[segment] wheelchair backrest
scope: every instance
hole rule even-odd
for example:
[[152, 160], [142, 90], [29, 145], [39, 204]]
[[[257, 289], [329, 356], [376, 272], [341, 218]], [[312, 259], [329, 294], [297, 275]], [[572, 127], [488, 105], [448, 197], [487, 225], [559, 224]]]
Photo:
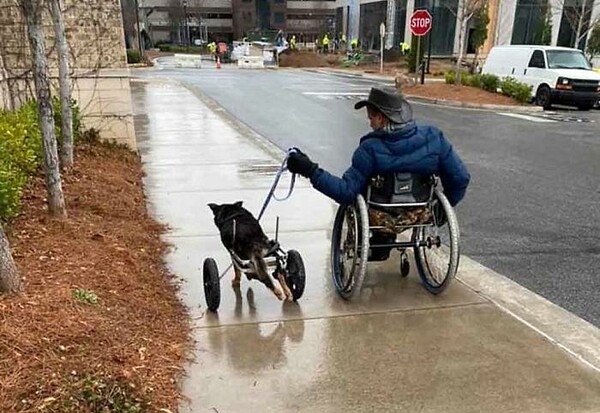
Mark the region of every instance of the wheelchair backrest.
[[417, 203], [427, 202], [431, 199], [435, 182], [434, 176], [428, 175], [424, 175], [402, 172], [400, 173], [382, 174], [374, 176], [370, 179], [367, 191], [367, 202], [372, 202], [382, 204]]

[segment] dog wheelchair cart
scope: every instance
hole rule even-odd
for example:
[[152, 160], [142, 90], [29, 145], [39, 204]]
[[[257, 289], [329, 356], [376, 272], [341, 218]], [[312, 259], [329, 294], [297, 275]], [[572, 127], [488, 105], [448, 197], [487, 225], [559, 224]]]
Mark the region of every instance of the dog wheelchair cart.
[[[269, 240], [269, 248], [264, 256], [265, 262], [268, 268], [275, 268], [273, 272], [273, 278], [278, 279], [277, 274], [282, 274], [287, 285], [292, 293], [294, 302], [302, 297], [305, 287], [305, 270], [303, 261], [299, 252], [295, 250], [290, 250], [286, 252], [281, 248], [276, 236], [276, 240]], [[203, 277], [204, 291], [208, 309], [211, 311], [216, 311], [220, 304], [220, 280], [223, 276], [219, 276], [218, 268], [215, 260], [209, 257], [204, 260], [203, 267]], [[255, 273], [254, 264], [249, 260], [243, 260], [231, 250], [229, 250], [231, 257], [233, 266], [240, 271], [248, 276]], [[227, 272], [228, 268], [223, 275]]]
[[[424, 287], [432, 294], [439, 294], [447, 287], [456, 273], [459, 262], [459, 229], [457, 219], [452, 207], [438, 185], [438, 177], [415, 175], [408, 173], [397, 173], [384, 176], [376, 176], [372, 178], [364, 196], [360, 193], [353, 204], [339, 206], [336, 216], [332, 234], [331, 257], [332, 274], [334, 285], [339, 295], [345, 299], [350, 299], [359, 294], [367, 271], [367, 262], [387, 260], [391, 250], [398, 249], [401, 254], [399, 271], [403, 277], [408, 275], [410, 267], [406, 249], [413, 249], [416, 267]], [[398, 240], [400, 233], [402, 238], [407, 239], [406, 235], [410, 235], [409, 240]]]
[[[278, 241], [279, 217], [277, 217], [275, 239], [269, 241], [269, 248], [263, 256], [268, 269], [275, 268], [272, 277], [278, 279], [277, 275], [282, 275], [292, 294], [293, 300], [296, 301], [302, 297], [305, 287], [305, 269], [302, 257], [298, 251], [294, 250], [283, 251]], [[232, 266], [248, 276], [256, 272], [253, 263], [249, 260], [244, 260], [237, 256], [233, 250], [229, 250], [233, 263], [219, 276], [217, 264], [213, 258], [206, 258], [203, 263], [203, 277], [204, 291], [208, 309], [215, 312], [220, 304], [220, 280]], [[292, 175], [289, 191], [285, 197], [279, 199], [275, 195], [275, 190], [283, 173], [287, 170], [287, 160], [291, 152], [296, 149], [290, 148], [287, 153], [278, 171], [260, 212], [257, 218], [259, 222], [272, 198], [278, 201], [285, 201], [290, 197], [293, 191], [295, 182], [295, 174]], [[235, 226], [234, 228], [234, 239], [235, 237]]]

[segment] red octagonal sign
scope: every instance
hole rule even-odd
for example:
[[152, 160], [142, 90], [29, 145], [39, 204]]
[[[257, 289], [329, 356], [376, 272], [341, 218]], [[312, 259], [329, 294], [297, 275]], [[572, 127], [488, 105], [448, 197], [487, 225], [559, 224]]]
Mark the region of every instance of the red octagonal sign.
[[423, 36], [427, 34], [431, 30], [432, 26], [432, 17], [428, 10], [423, 9], [414, 11], [410, 19], [410, 25], [411, 33], [416, 36]]

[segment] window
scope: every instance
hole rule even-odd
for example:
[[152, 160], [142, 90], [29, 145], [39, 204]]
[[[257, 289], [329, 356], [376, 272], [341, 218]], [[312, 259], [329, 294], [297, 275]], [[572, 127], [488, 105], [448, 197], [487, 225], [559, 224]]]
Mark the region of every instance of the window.
[[543, 53], [541, 50], [535, 50], [531, 58], [528, 66], [532, 68], [545, 68], [545, 61]]
[[284, 13], [280, 12], [276, 12], [275, 14], [274, 12], [274, 22], [277, 24], [281, 24], [285, 22], [285, 20]]
[[583, 54], [581, 51], [558, 50], [547, 50], [548, 63], [548, 67], [553, 69], [557, 68], [562, 69], [591, 69], [590, 63]]

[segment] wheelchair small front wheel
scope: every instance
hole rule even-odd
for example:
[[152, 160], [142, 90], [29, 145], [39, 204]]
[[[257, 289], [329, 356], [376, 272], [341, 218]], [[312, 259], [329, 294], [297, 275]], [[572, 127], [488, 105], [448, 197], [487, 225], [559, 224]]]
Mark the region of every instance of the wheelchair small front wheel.
[[303, 295], [305, 288], [305, 269], [302, 257], [298, 251], [294, 250], [289, 250], [287, 253], [286, 276], [286, 282], [292, 293], [293, 299], [295, 302]]
[[436, 188], [434, 196], [434, 202], [438, 202], [441, 207], [440, 213], [444, 214], [442, 220], [429, 226], [416, 228], [413, 231], [413, 237], [416, 266], [424, 287], [432, 294], [438, 294], [445, 290], [457, 272], [460, 257], [459, 244], [459, 228], [456, 216], [452, 207], [443, 193]]
[[221, 297], [220, 290], [220, 283], [217, 265], [213, 258], [205, 258], [203, 265], [203, 280], [205, 297], [208, 309], [213, 312], [217, 310], [220, 304]]
[[400, 268], [401, 276], [403, 277], [407, 277], [410, 271], [410, 264], [406, 251], [401, 252], [400, 264]]
[[332, 235], [331, 254], [332, 277], [336, 291], [343, 299], [351, 299], [360, 292], [366, 274], [369, 246], [369, 223], [366, 203], [362, 195], [358, 195], [355, 203], [347, 205], [341, 205], [338, 209], [334, 222]]

